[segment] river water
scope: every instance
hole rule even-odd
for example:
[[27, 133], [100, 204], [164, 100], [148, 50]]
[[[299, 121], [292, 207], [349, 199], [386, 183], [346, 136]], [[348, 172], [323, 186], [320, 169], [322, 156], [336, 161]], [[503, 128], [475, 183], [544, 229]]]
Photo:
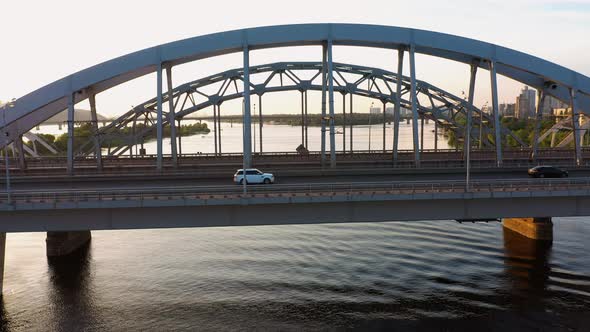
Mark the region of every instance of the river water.
[[43, 233], [8, 234], [3, 306], [0, 315], [6, 331], [249, 330], [317, 330], [333, 328], [436, 330], [443, 326], [451, 330], [487, 326], [505, 330], [554, 329], [566, 331], [576, 327], [588, 330], [590, 319], [590, 260], [589, 254], [590, 218], [560, 218], [555, 220], [555, 238], [552, 246], [538, 245], [502, 228], [500, 223], [459, 223], [452, 221], [436, 221], [182, 229], [170, 230], [94, 231], [90, 247], [72, 260], [47, 262]]
[[[301, 141], [301, 127], [286, 125], [280, 125], [265, 123], [263, 127], [263, 152], [295, 152]], [[383, 149], [383, 124], [353, 126], [353, 150], [378, 150]], [[242, 134], [243, 128], [241, 123], [221, 122], [221, 136], [222, 152], [229, 153], [242, 153]], [[212, 131], [208, 134], [195, 135], [182, 138], [182, 153], [214, 153], [214, 146], [213, 123], [204, 121]], [[399, 150], [412, 149], [412, 125], [405, 122], [400, 122]], [[321, 147], [321, 127], [308, 127], [308, 147], [310, 151], [319, 151]], [[338, 134], [335, 135], [336, 151], [342, 151], [345, 137], [346, 141], [346, 150], [350, 149], [350, 128], [336, 127]], [[424, 149], [434, 149], [434, 123], [430, 122], [424, 125]], [[48, 125], [34, 129], [34, 133], [44, 133], [57, 135], [67, 132], [66, 126]], [[260, 152], [260, 137], [258, 123], [252, 127], [253, 152]], [[389, 123], [386, 126], [386, 149], [391, 150], [393, 146], [393, 124]], [[148, 154], [155, 154], [157, 150], [156, 141], [147, 141], [144, 146]], [[444, 137], [439, 132], [438, 149], [445, 149], [449, 147]], [[163, 153], [170, 154], [170, 139], [166, 137], [163, 141]], [[182, 125], [195, 123], [195, 120], [185, 120]], [[329, 134], [326, 133], [326, 145], [329, 149]]]
[[113, 231], [94, 231], [91, 244], [77, 255], [66, 260], [48, 261], [45, 255], [45, 233], [12, 233], [7, 236], [4, 291], [0, 313], [0, 331], [58, 331], [281, 330], [337, 330], [341, 329], [423, 331], [457, 330], [548, 331], [589, 331], [590, 324], [590, 218], [555, 218], [553, 245], [542, 245], [506, 230], [497, 222], [460, 224], [454, 221], [432, 221], [276, 226]]

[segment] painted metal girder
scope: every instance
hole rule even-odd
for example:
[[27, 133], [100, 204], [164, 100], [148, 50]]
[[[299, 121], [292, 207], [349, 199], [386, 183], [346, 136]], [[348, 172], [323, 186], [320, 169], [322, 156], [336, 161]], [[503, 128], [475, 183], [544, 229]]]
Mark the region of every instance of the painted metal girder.
[[[201, 110], [231, 100], [243, 97], [243, 91], [236, 82], [242, 82], [243, 68], [236, 68], [179, 85], [172, 91], [175, 119], [181, 119]], [[281, 62], [250, 67], [251, 75], [267, 75], [259, 78], [260, 84], [250, 84], [250, 93], [261, 95], [268, 93], [286, 91], [322, 91], [321, 73], [322, 69], [322, 62]], [[379, 100], [383, 102], [394, 103], [398, 98], [393, 88], [400, 79], [397, 74], [383, 69], [348, 64], [334, 63], [334, 91], [362, 96]], [[422, 97], [430, 100], [431, 107], [418, 103], [417, 107], [420, 117], [437, 121], [439, 125], [454, 131], [457, 137], [464, 137], [465, 128], [458, 120], [458, 114], [466, 118], [468, 106], [466, 101], [444, 90], [423, 81], [416, 80], [418, 98]], [[120, 154], [128, 151], [129, 147], [142, 141], [145, 136], [154, 131], [154, 121], [149, 121], [151, 125], [139, 131], [133, 136], [119, 136], [119, 130], [142, 119], [155, 119], [158, 99], [153, 98], [140, 104], [124, 114], [107, 126], [99, 130], [100, 140], [105, 141], [111, 138], [123, 139], [126, 145], [111, 150], [111, 155]], [[492, 117], [478, 108], [473, 108], [475, 129], [470, 133], [475, 141], [479, 140], [479, 127], [485, 132], [483, 145], [489, 147], [494, 145], [487, 137], [493, 130], [487, 125], [494, 122]], [[402, 75], [401, 79], [402, 91], [399, 97], [402, 108], [411, 109], [411, 101], [405, 98], [410, 90], [411, 78]], [[92, 146], [90, 141], [77, 153], [83, 155], [92, 153]], [[516, 135], [506, 128], [502, 128], [503, 135], [510, 135], [523, 146], [526, 146]], [[288, 77], [277, 84], [271, 84], [277, 75], [283, 75]], [[168, 124], [168, 113], [164, 111], [163, 118], [164, 125]], [[304, 71], [312, 75], [311, 79], [302, 79]], [[208, 94], [201, 90], [208, 88], [217, 92]], [[169, 97], [166, 93], [162, 101], [165, 105], [168, 101]]]
[[90, 91], [99, 93], [120, 84], [153, 72], [164, 63], [172, 66], [218, 55], [242, 52], [245, 45], [251, 50], [289, 46], [321, 45], [328, 41], [335, 45], [376, 47], [396, 50], [402, 47], [412, 47], [415, 52], [469, 64], [478, 59], [481, 68], [488, 68], [490, 62], [494, 62], [497, 74], [509, 77], [538, 89], [548, 89], [546, 93], [566, 102], [570, 100], [570, 91], [574, 89], [581, 112], [590, 112], [590, 78], [574, 71], [525, 53], [477, 40], [429, 31], [397, 27], [354, 24], [301, 24], [251, 28], [205, 35], [156, 46], [113, 59], [70, 75], [47, 85], [19, 98], [10, 112], [6, 111], [6, 122], [1, 124], [9, 135], [10, 142], [66, 108], [71, 94], [75, 103], [87, 99]]

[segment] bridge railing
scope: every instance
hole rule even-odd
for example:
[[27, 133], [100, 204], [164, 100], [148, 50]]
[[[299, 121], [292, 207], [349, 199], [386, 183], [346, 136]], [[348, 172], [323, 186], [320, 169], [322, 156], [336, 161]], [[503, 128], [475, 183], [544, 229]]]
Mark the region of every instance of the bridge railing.
[[[371, 161], [353, 160], [341, 161], [336, 169], [322, 168], [318, 162], [301, 160], [267, 161], [257, 162], [254, 166], [264, 171], [271, 172], [280, 177], [285, 176], [311, 176], [321, 174], [349, 174], [353, 172], [365, 174], [370, 170], [379, 170], [379, 172], [397, 171], [406, 172], [464, 172], [465, 164], [463, 160], [436, 159], [424, 160], [419, 168], [411, 161], [399, 161], [394, 165], [391, 160], [379, 160]], [[208, 163], [192, 162], [186, 161], [180, 163], [179, 168], [165, 163], [163, 171], [159, 171], [150, 164], [140, 165], [134, 164], [126, 166], [104, 164], [102, 172], [98, 173], [94, 165], [81, 165], [76, 168], [76, 176], [81, 177], [90, 176], [99, 178], [120, 176], [124, 178], [146, 176], [162, 178], [178, 176], [198, 178], [204, 177], [225, 178], [231, 178], [237, 168], [242, 168], [240, 163], [224, 161], [212, 161]], [[527, 160], [506, 160], [500, 169], [498, 168], [494, 160], [478, 159], [472, 160], [471, 167], [474, 172], [514, 171], [519, 170], [524, 174], [528, 168], [539, 165]], [[17, 170], [11, 175], [20, 179], [28, 179], [60, 176], [65, 170], [65, 165], [48, 168], [36, 168], [32, 167], [23, 172]], [[552, 158], [547, 160], [543, 163], [570, 170], [585, 169], [590, 166], [590, 159], [586, 160], [579, 166], [573, 164], [573, 161], [568, 159]], [[0, 167], [0, 183], [4, 183], [3, 171]]]
[[[473, 181], [467, 189], [465, 181], [441, 181], [436, 183], [429, 181], [394, 182], [317, 183], [301, 184], [266, 185], [248, 185], [246, 194], [242, 193], [243, 187], [238, 185], [210, 186], [192, 186], [165, 188], [115, 189], [41, 191], [16, 191], [11, 193], [13, 203], [50, 203], [67, 202], [114, 201], [173, 200], [177, 199], [190, 200], [231, 199], [254, 198], [272, 198], [297, 195], [310, 196], [346, 196], [369, 195], [378, 200], [378, 195], [400, 195], [483, 192], [514, 192], [590, 190], [590, 179], [535, 179], [533, 180], [497, 180]], [[0, 202], [7, 204], [7, 196], [5, 191], [0, 193]]]
[[[352, 154], [339, 152], [337, 156], [338, 167], [354, 166], [355, 164], [372, 163], [376, 166], [402, 168], [416, 168], [413, 159], [413, 151], [407, 150], [400, 151], [399, 160], [394, 164], [392, 158], [392, 151], [380, 151], [357, 151]], [[533, 162], [529, 157], [529, 151], [521, 149], [506, 150], [503, 167], [528, 167], [539, 164], [548, 164], [564, 167], [576, 167], [572, 149], [543, 150], [539, 151], [539, 162]], [[319, 151], [313, 151], [308, 155], [300, 155], [294, 152], [273, 152], [253, 155], [254, 167], [271, 167], [282, 162], [296, 163], [300, 166], [318, 166], [321, 160]], [[229, 166], [240, 168], [242, 158], [242, 153], [225, 153], [218, 156], [214, 154], [197, 154], [183, 155], [178, 162], [180, 168], [194, 167]], [[422, 168], [464, 167], [464, 157], [462, 151], [448, 150], [425, 150], [422, 156]], [[104, 157], [103, 162], [104, 171], [115, 171], [119, 168], [138, 169], [143, 168], [146, 172], [151, 168], [155, 169], [155, 155], [147, 155], [142, 157], [136, 156]], [[58, 157], [28, 158], [27, 163], [28, 167], [27, 174], [44, 170], [51, 172], [65, 172], [66, 162], [65, 157]], [[485, 150], [473, 151], [471, 159], [473, 168], [496, 168], [494, 151]], [[78, 157], [75, 163], [76, 171], [96, 172], [96, 161], [91, 157]], [[12, 158], [9, 164], [12, 170], [18, 171], [18, 161]], [[164, 167], [168, 168], [172, 167], [171, 157], [164, 157]], [[585, 158], [581, 166], [590, 166], [590, 158]], [[0, 171], [4, 169], [4, 163], [0, 163]]]
[[[182, 153], [179, 157], [191, 158], [194, 157], [204, 158], [235, 157], [242, 157], [242, 152], [225, 152], [217, 154], [213, 153], [198, 152], [196, 153]], [[365, 150], [344, 151], [340, 150], [336, 151], [337, 154], [342, 156], [351, 155], [392, 155], [394, 150], [388, 149], [375, 149]], [[158, 156], [155, 154], [146, 154], [142, 155], [136, 154], [126, 154], [115, 156], [108, 156], [104, 151], [103, 160], [124, 159], [153, 159]], [[560, 154], [573, 154], [573, 150], [569, 148], [539, 148], [537, 152], [538, 156]], [[276, 152], [253, 152], [253, 156], [302, 156], [297, 151], [278, 151]], [[462, 149], [422, 149], [420, 153], [427, 154], [435, 153], [437, 154], [446, 153], [463, 155]], [[531, 152], [530, 148], [512, 148], [503, 150], [503, 154], [517, 155], [528, 158]], [[56, 156], [53, 155], [49, 156], [34, 157], [26, 156], [27, 161], [52, 160], [64, 162], [68, 159], [64, 156]], [[471, 152], [472, 156], [479, 154], [486, 154], [495, 153], [495, 150], [491, 148], [473, 149]], [[94, 156], [76, 156], [76, 161], [94, 161]], [[411, 149], [400, 149], [397, 154], [404, 155], [411, 155], [415, 152]], [[320, 156], [322, 151], [310, 150], [307, 156]], [[581, 150], [585, 152], [590, 152], [590, 147], [585, 147]], [[170, 154], [164, 154], [163, 157], [167, 158], [171, 158]], [[10, 160], [16, 161], [17, 158], [10, 157]]]

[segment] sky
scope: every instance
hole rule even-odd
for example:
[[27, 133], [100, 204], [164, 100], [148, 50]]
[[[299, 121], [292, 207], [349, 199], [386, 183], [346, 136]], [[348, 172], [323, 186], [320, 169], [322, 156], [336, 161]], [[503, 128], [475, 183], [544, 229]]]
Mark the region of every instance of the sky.
[[[17, 98], [72, 73], [122, 55], [159, 44], [215, 32], [258, 26], [298, 23], [363, 23], [418, 28], [478, 39], [532, 54], [590, 76], [590, 0], [558, 1], [553, 0], [407, 1], [390, 0], [340, 1], [299, 0], [290, 2], [280, 1], [164, 1], [106, 0], [89, 2], [57, 0], [50, 1], [8, 0], [0, 3], [0, 60], [4, 67], [0, 71], [0, 101]], [[114, 117], [155, 95], [155, 75], [148, 75], [97, 95], [98, 112]], [[468, 88], [469, 70], [466, 65], [424, 56], [417, 56], [417, 78], [431, 83], [459, 96]], [[395, 51], [343, 46], [334, 48], [334, 61], [377, 67], [395, 71], [397, 61]], [[234, 54], [200, 61], [178, 67], [174, 72], [174, 85], [241, 66], [241, 55]], [[251, 65], [282, 61], [321, 61], [320, 47], [297, 47], [252, 51]], [[297, 112], [299, 106], [296, 92], [265, 96], [265, 113]], [[499, 78], [499, 102], [513, 102], [523, 85], [510, 79]], [[488, 71], [479, 71], [474, 103], [479, 106], [490, 100]], [[356, 98], [354, 111], [368, 109], [371, 100]], [[229, 102], [224, 109], [235, 114], [241, 110], [240, 102]], [[310, 96], [310, 112], [319, 108], [319, 95]], [[89, 108], [83, 101], [76, 107]]]

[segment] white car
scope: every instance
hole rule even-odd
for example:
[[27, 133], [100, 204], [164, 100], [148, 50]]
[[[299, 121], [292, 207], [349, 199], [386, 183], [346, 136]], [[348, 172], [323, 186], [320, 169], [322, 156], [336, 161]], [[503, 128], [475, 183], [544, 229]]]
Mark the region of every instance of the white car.
[[[246, 184], [269, 184], [274, 183], [275, 179], [274, 175], [270, 173], [264, 173], [257, 169], [246, 169]], [[238, 169], [234, 175], [234, 182], [238, 184], [243, 184], [243, 169]]]

